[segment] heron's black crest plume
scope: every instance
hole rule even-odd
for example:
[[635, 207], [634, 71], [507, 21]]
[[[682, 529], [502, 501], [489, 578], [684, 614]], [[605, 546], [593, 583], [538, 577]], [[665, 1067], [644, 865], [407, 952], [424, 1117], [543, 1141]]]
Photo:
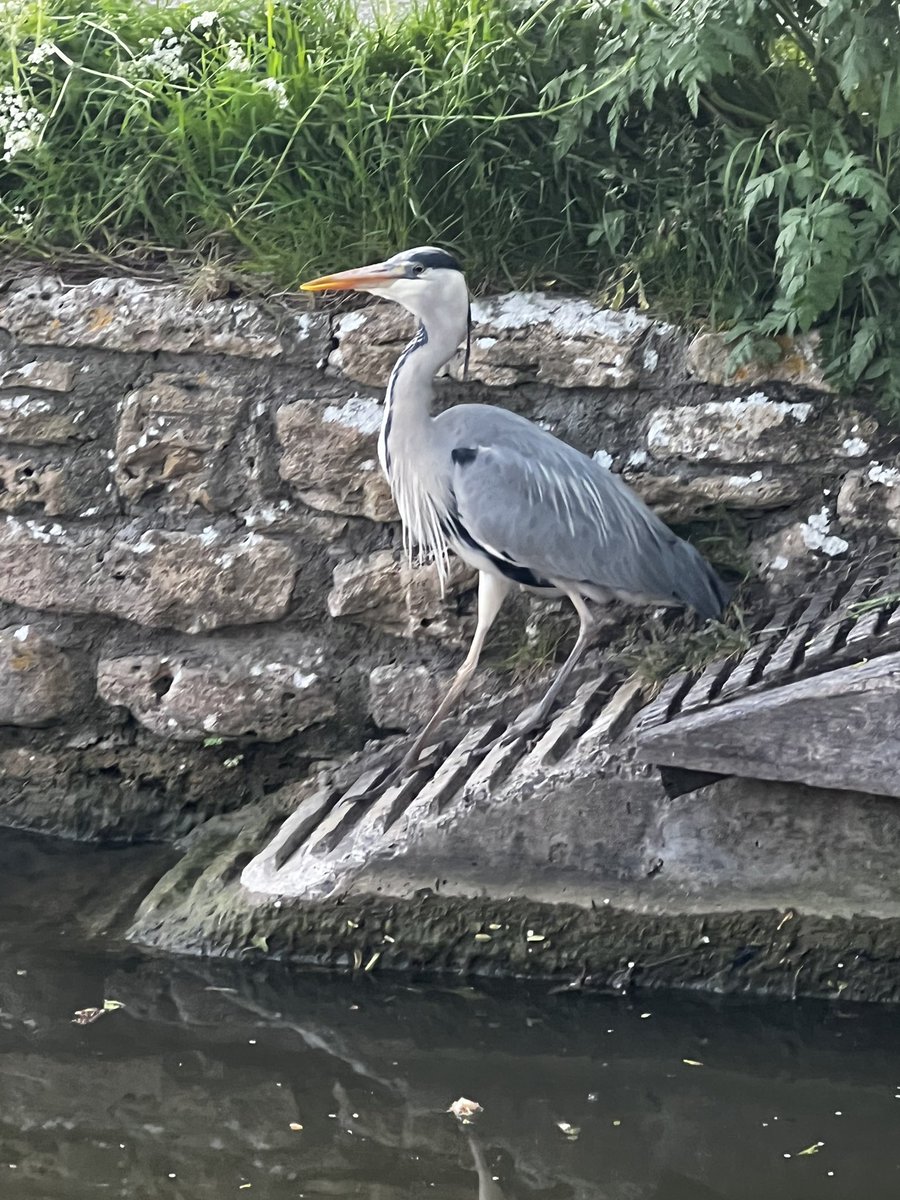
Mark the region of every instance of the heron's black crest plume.
[[[462, 273], [462, 268], [458, 260], [451, 253], [439, 248], [429, 248], [409, 254], [409, 261], [420, 265], [426, 268], [453, 270]], [[467, 313], [467, 324], [466, 345], [463, 368], [463, 380], [468, 379], [468, 372], [471, 348], [472, 315], [470, 303]]]
[[462, 268], [456, 258], [448, 252], [435, 248], [421, 251], [409, 256], [409, 261], [415, 262], [427, 268], [456, 270], [461, 272]]

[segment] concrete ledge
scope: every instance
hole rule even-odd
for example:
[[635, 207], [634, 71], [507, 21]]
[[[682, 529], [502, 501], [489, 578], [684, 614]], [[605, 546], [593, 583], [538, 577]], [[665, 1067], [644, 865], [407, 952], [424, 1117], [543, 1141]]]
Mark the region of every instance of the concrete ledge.
[[662, 913], [634, 903], [634, 889], [615, 886], [592, 907], [515, 898], [446, 895], [439, 880], [404, 899], [366, 891], [310, 903], [254, 897], [237, 880], [249, 847], [271, 829], [272, 816], [259, 810], [255, 826], [236, 827], [241, 816], [214, 818], [184, 856], [160, 881], [140, 907], [128, 936], [150, 947], [180, 954], [270, 958], [283, 962], [362, 971], [411, 970], [441, 973], [517, 976], [555, 980], [559, 986], [624, 993], [633, 988], [674, 988], [789, 998], [802, 996], [867, 1001], [900, 1001], [900, 914], [890, 918], [821, 916], [793, 907], [759, 907], [737, 911], [723, 894], [717, 909], [696, 897]]

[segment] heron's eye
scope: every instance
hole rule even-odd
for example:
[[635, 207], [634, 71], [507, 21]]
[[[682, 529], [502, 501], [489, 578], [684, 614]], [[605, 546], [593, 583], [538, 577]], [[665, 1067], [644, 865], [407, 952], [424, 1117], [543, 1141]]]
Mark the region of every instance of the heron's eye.
[[411, 267], [412, 275], [417, 277], [422, 275], [425, 270], [425, 266], [420, 263], [413, 263]]

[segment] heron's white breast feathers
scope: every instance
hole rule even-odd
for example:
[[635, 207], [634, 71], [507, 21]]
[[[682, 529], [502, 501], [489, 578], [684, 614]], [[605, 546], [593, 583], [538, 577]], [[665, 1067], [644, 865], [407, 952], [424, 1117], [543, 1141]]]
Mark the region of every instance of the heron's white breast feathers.
[[404, 463], [395, 461], [391, 472], [390, 486], [401, 517], [404, 552], [409, 562], [416, 561], [421, 564], [432, 560], [436, 566], [441, 592], [443, 596], [449, 570], [449, 545], [446, 533], [447, 502], [434, 493], [425, 481], [414, 473], [404, 470]]

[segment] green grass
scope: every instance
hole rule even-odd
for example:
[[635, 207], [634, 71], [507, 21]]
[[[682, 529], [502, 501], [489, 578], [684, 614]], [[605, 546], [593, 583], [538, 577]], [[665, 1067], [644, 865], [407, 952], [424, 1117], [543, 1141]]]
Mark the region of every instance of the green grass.
[[894, 607], [900, 603], [900, 592], [888, 592], [851, 604], [848, 608], [848, 613], [852, 618], [857, 619], [875, 612]]
[[[574, 641], [575, 627], [569, 616], [561, 617], [557, 614], [549, 614], [543, 618], [534, 619], [523, 629], [517, 627], [512, 633], [507, 646], [502, 648], [497, 665], [499, 670], [509, 675], [514, 684], [531, 683], [547, 674], [559, 661], [561, 644], [567, 640]], [[494, 647], [493, 656], [497, 661], [499, 647]]]
[[[365, 23], [344, 0], [225, 5], [211, 23], [190, 28], [201, 7], [156, 8], [136, 0], [0, 0], [0, 235], [8, 252], [52, 257], [88, 255], [130, 262], [173, 260], [266, 276], [275, 287], [420, 242], [440, 242], [461, 254], [475, 289], [533, 285], [575, 288], [613, 305], [639, 305], [688, 324], [710, 323], [734, 331], [736, 361], [782, 334], [819, 328], [829, 374], [845, 387], [867, 387], [886, 410], [900, 415], [900, 20], [894, 0], [607, 0], [423, 0], [398, 16], [387, 8]], [[162, 36], [171, 62], [161, 65], [151, 43]], [[25, 134], [9, 129], [17, 111], [25, 113]]]
[[681, 671], [699, 672], [713, 663], [739, 657], [750, 648], [751, 642], [740, 604], [732, 603], [725, 622], [711, 621], [697, 628], [692, 617], [679, 617], [666, 621], [634, 622], [623, 636], [619, 659], [632, 673], [648, 683], [660, 683]]

